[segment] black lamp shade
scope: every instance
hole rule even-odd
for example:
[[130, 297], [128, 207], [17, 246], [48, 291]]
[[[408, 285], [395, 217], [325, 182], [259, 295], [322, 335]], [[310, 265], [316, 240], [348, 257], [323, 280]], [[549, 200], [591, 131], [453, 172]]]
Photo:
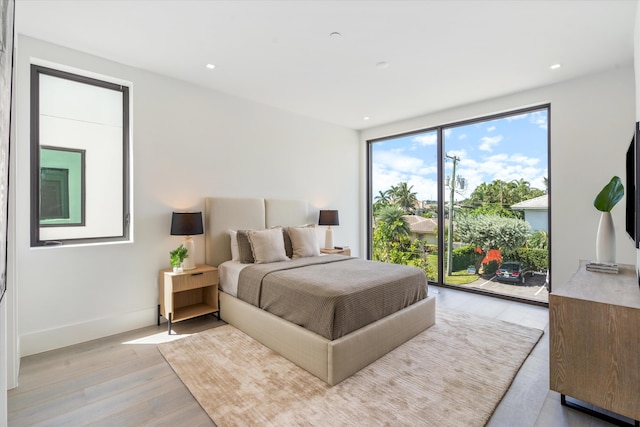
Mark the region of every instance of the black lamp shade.
[[178, 235], [187, 236], [203, 234], [202, 212], [197, 212], [181, 213], [173, 212], [171, 226], [171, 235]]
[[318, 224], [320, 225], [335, 226], [339, 225], [339, 219], [337, 210], [320, 210], [319, 215], [319, 219]]

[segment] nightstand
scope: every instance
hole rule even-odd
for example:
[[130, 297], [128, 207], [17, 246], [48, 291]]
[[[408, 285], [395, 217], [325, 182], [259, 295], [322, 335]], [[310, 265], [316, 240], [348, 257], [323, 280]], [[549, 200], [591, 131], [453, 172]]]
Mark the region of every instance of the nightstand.
[[217, 313], [219, 318], [218, 293], [219, 278], [217, 268], [206, 265], [197, 265], [195, 269], [185, 271], [181, 273], [174, 273], [172, 269], [164, 269], [159, 272], [159, 282], [158, 326], [162, 315], [168, 320], [168, 333], [171, 334], [171, 327], [172, 323], [197, 317], [203, 315]]
[[330, 249], [322, 248], [321, 247], [320, 252], [326, 254], [336, 254], [340, 255], [351, 256], [351, 253], [350, 248], [346, 247], [345, 248], [337, 249], [338, 248]]

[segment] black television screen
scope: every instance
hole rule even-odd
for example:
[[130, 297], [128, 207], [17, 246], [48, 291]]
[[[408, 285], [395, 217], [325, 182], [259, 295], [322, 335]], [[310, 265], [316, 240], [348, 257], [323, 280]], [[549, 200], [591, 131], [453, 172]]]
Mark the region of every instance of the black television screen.
[[636, 125], [634, 134], [626, 154], [626, 181], [625, 185], [626, 201], [625, 226], [627, 234], [634, 241], [636, 248], [640, 248], [640, 210], [638, 206], [639, 201], [638, 192], [640, 188], [640, 151], [637, 146], [640, 142], [640, 121]]

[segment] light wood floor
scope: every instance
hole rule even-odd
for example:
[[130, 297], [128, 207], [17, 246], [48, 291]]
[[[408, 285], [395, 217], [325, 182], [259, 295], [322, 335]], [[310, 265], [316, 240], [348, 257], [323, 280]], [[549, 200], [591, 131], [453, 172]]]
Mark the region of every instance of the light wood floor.
[[[137, 426], [141, 425], [202, 426], [215, 425], [200, 407], [157, 350], [156, 344], [167, 339], [166, 323], [159, 327], [155, 326], [23, 358], [21, 364], [18, 388], [8, 391], [9, 426]], [[488, 427], [528, 427], [580, 426], [591, 427], [612, 425], [598, 419], [561, 406], [559, 394], [549, 391], [548, 368], [548, 313], [546, 308], [522, 304], [444, 288], [430, 287], [430, 291], [437, 295], [437, 305], [456, 309], [541, 329], [546, 333], [526, 361], [489, 423]], [[223, 324], [210, 316], [175, 324], [173, 338]]]

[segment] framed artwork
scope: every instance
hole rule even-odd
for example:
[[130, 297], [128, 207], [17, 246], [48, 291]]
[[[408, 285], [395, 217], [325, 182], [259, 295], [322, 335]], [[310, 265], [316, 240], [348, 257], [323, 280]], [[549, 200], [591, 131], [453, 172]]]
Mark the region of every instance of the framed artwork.
[[8, 208], [9, 184], [9, 164], [10, 142], [13, 59], [14, 25], [14, 10], [15, 4], [14, 0], [0, 0], [0, 302], [6, 293], [7, 259]]

